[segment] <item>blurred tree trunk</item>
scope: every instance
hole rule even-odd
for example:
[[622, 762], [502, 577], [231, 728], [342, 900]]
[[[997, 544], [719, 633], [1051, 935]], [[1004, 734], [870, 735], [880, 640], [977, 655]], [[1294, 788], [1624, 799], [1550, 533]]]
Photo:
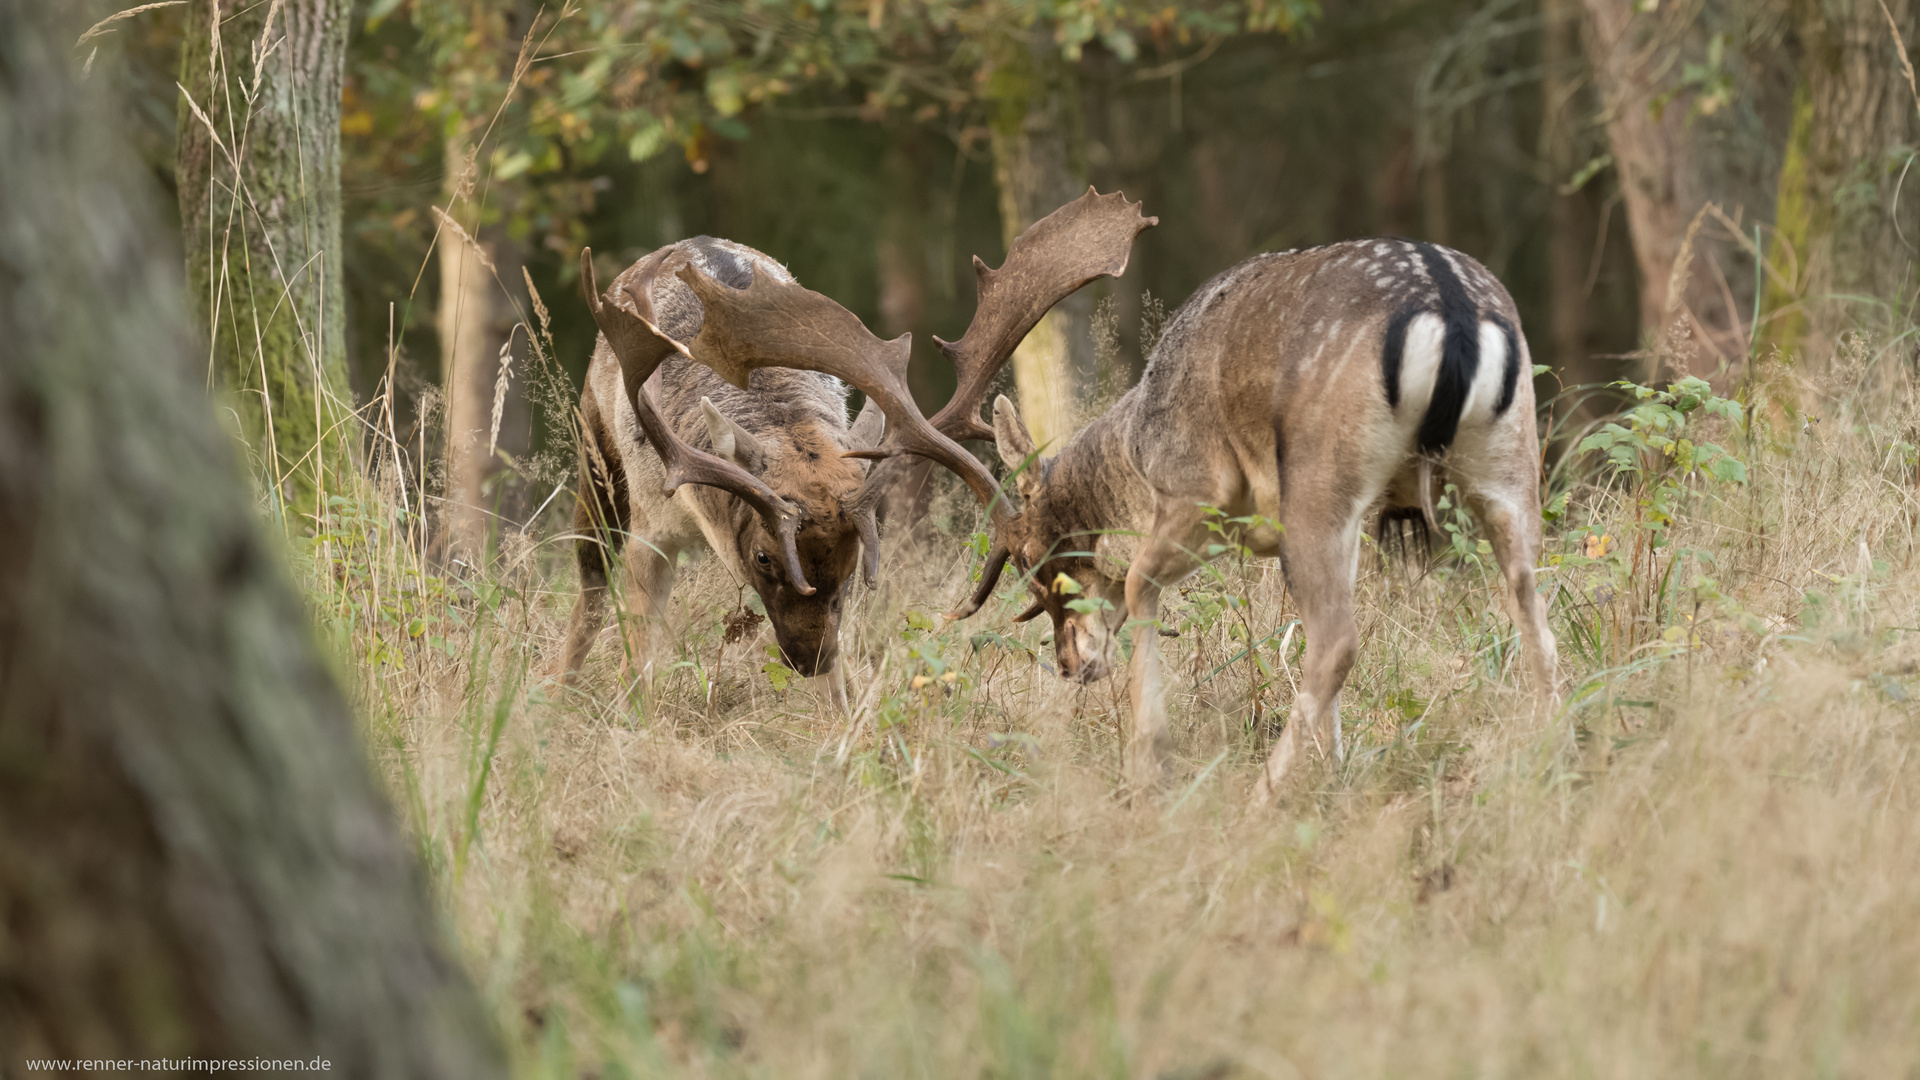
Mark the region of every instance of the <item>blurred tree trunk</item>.
[[[1085, 191], [1077, 81], [1074, 68], [1063, 60], [1044, 25], [1037, 24], [1024, 39], [1003, 39], [994, 50], [987, 91], [995, 107], [991, 139], [1004, 238], [1008, 245], [1027, 227]], [[1073, 433], [1075, 407], [1093, 363], [1091, 332], [1092, 295], [1083, 291], [1062, 302], [1031, 332], [1011, 358], [1022, 414], [1038, 444], [1058, 443]]]
[[[881, 336], [891, 339], [918, 327], [926, 311], [929, 260], [926, 240], [928, 219], [926, 149], [918, 126], [895, 129], [881, 163], [885, 202], [881, 210], [876, 255], [879, 276]], [[887, 491], [880, 518], [896, 526], [898, 534], [919, 542], [930, 537], [926, 516], [932, 493], [933, 461], [915, 455], [897, 466], [898, 476]], [[922, 404], [930, 413], [939, 406]]]
[[1584, 191], [1561, 191], [1584, 162], [1578, 160], [1575, 99], [1581, 85], [1578, 0], [1542, 0], [1543, 36], [1544, 157], [1550, 167], [1549, 305], [1551, 356], [1563, 383], [1569, 386], [1604, 382], [1612, 376], [1611, 365], [1590, 356], [1587, 313], [1590, 300], [1586, 286], [1596, 224]]
[[351, 0], [285, 0], [284, 4], [190, 0], [178, 79], [187, 92], [178, 109], [177, 172], [192, 312], [212, 345], [212, 375], [234, 392], [246, 436], [262, 458], [261, 472], [280, 490], [305, 503], [326, 486], [326, 474], [350, 461], [359, 443], [345, 414], [352, 405], [347, 373], [341, 227], [339, 119]]
[[10, 1070], [23, 1056], [327, 1058], [338, 1076], [492, 1078], [505, 1072], [480, 1005], [444, 945], [422, 876], [369, 770], [350, 711], [313, 642], [302, 604], [262, 535], [234, 454], [202, 390], [203, 360], [187, 327], [177, 249], [162, 242], [154, 194], [114, 135], [112, 103], [72, 78], [69, 7], [33, 0], [0, 0], [0, 306], [0, 410], [0, 874], [0, 1039]]
[[[1583, 36], [1596, 78], [1638, 270], [1641, 337], [1650, 345], [1654, 366], [1709, 375], [1708, 358], [1674, 336], [1688, 337], [1732, 363], [1739, 361], [1737, 316], [1725, 303], [1714, 263], [1719, 247], [1702, 231], [1689, 244], [1687, 232], [1706, 201], [1703, 178], [1705, 147], [1696, 144], [1689, 122], [1693, 95], [1679, 91], [1679, 63], [1672, 56], [1696, 30], [1688, 13], [1673, 8], [1639, 12], [1636, 0], [1583, 0], [1587, 16]], [[1671, 288], [1683, 250], [1689, 251], [1677, 292]], [[1643, 378], [1664, 377], [1669, 371], [1643, 371]]]
[[[438, 246], [440, 293], [437, 322], [442, 355], [442, 376], [447, 389], [445, 498], [441, 535], [443, 556], [477, 567], [484, 564], [500, 500], [487, 492], [488, 481], [501, 471], [500, 448], [519, 449], [515, 440], [502, 444], [524, 425], [520, 395], [527, 373], [511, 365], [501, 386], [503, 358], [510, 357], [511, 338], [518, 316], [514, 301], [524, 290], [520, 269], [519, 246], [508, 241], [501, 227], [481, 223], [478, 204], [473, 197], [472, 148], [464, 130], [447, 139], [446, 150], [449, 216], [461, 228], [443, 227]], [[509, 411], [519, 423], [507, 426]], [[496, 407], [502, 414], [496, 425]]]
[[1682, 217], [1676, 173], [1684, 156], [1684, 109], [1669, 106], [1655, 115], [1652, 102], [1658, 90], [1649, 64], [1651, 19], [1635, 20], [1635, 0], [1584, 0], [1588, 20], [1585, 37], [1604, 104], [1608, 133], [1639, 272], [1639, 306], [1642, 337], [1665, 332], [1668, 284], [1687, 221]]
[[1916, 32], [1916, 4], [1906, 0], [1828, 0], [1800, 0], [1794, 6], [1794, 23], [1802, 54], [1791, 129], [1779, 179], [1771, 260], [1779, 271], [1798, 272], [1796, 281], [1770, 280], [1766, 305], [1775, 311], [1801, 298], [1806, 306], [1789, 310], [1770, 324], [1764, 342], [1792, 355], [1807, 347], [1824, 356], [1845, 328], [1872, 320], [1873, 310], [1840, 295], [1899, 303], [1911, 280], [1920, 220], [1909, 197], [1904, 210], [1892, 202], [1898, 177], [1920, 126], [1920, 105], [1903, 69], [1902, 50]]

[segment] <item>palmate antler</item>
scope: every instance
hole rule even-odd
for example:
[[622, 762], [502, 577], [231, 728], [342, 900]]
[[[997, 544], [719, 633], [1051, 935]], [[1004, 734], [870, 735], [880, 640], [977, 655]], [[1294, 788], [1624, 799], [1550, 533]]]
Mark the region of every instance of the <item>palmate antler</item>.
[[723, 490], [747, 502], [779, 541], [786, 570], [793, 587], [805, 595], [816, 590], [806, 582], [796, 547], [799, 512], [760, 479], [734, 463], [695, 448], [677, 438], [659, 416], [643, 387], [646, 381], [671, 354], [689, 355], [687, 348], [660, 331], [653, 321], [650, 285], [664, 262], [677, 249], [671, 246], [652, 255], [624, 290], [636, 310], [629, 312], [598, 290], [590, 249], [581, 250], [581, 275], [588, 306], [601, 333], [607, 338], [621, 369], [625, 394], [632, 403], [640, 426], [666, 468], [665, 491], [671, 492], [684, 483], [701, 484]]
[[[710, 279], [691, 264], [679, 272], [704, 306], [703, 327], [687, 351], [736, 386], [745, 387], [751, 369], [776, 366], [813, 370], [833, 375], [862, 390], [886, 415], [889, 428], [880, 448], [852, 450], [850, 456], [881, 458], [908, 453], [930, 458], [961, 477], [988, 511], [995, 539], [977, 593], [951, 618], [962, 618], [978, 610], [995, 585], [1009, 553], [1003, 536], [1013, 508], [984, 465], [958, 445], [958, 439], [990, 439], [994, 436], [978, 415], [987, 388], [1021, 340], [1055, 304], [1097, 277], [1124, 273], [1133, 239], [1158, 219], [1144, 217], [1118, 193], [1102, 196], [1089, 187], [1087, 194], [1040, 220], [1016, 238], [1002, 267], [994, 271], [975, 258], [980, 298], [968, 331], [955, 343], [935, 340], [958, 369], [958, 390], [931, 422], [919, 412], [906, 385], [910, 335], [882, 342], [842, 305], [798, 285], [757, 274], [746, 289], [733, 289]], [[854, 504], [864, 543], [877, 497], [891, 479], [884, 467], [875, 469]]]
[[991, 270], [977, 255], [973, 261], [977, 277], [977, 310], [964, 335], [956, 342], [933, 339], [956, 368], [957, 386], [953, 397], [931, 420], [932, 426], [955, 439], [994, 440], [993, 429], [978, 418], [988, 387], [1021, 341], [1057, 303], [1099, 277], [1123, 275], [1129, 261], [1131, 245], [1139, 233], [1158, 224], [1158, 218], [1141, 216], [1139, 203], [1127, 203], [1119, 191], [1102, 197], [1090, 186], [1086, 194], [1034, 223], [1013, 241], [1002, 267]]

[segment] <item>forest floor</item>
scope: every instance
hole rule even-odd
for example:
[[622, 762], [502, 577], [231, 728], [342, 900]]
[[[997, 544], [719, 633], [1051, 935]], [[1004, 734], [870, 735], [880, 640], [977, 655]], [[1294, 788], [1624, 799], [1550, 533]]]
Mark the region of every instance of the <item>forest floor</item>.
[[980, 564], [969, 513], [918, 553], [890, 545], [878, 591], [852, 587], [844, 629], [855, 715], [842, 719], [772, 658], [766, 628], [724, 645], [726, 617], [750, 600], [711, 558], [682, 567], [670, 637], [649, 683], [628, 695], [622, 638], [610, 626], [574, 691], [554, 677], [575, 586], [563, 507], [505, 546], [494, 575], [462, 581], [433, 576], [409, 546], [401, 500], [373, 489], [344, 497], [299, 565], [367, 720], [371, 749], [430, 869], [464, 956], [525, 1076], [975, 1077], [1916, 1076], [1920, 1060], [1920, 575], [1919, 394], [1905, 352], [1852, 342], [1817, 381], [1775, 365], [1744, 413], [1686, 393], [1655, 397], [1551, 476], [1546, 583], [1560, 652], [1562, 706], [1538, 711], [1473, 526], [1448, 504], [1439, 552], [1425, 573], [1362, 550], [1359, 662], [1344, 692], [1345, 762], [1311, 764], [1268, 810], [1248, 807], [1257, 765], [1289, 712], [1302, 640], [1274, 563], [1226, 557], [1172, 595], [1166, 648], [1178, 769], [1163, 790], [1128, 797], [1120, 781], [1126, 676], [1081, 689], [1053, 677], [1045, 621], [1015, 625], [1013, 588], [968, 622], [942, 623]]

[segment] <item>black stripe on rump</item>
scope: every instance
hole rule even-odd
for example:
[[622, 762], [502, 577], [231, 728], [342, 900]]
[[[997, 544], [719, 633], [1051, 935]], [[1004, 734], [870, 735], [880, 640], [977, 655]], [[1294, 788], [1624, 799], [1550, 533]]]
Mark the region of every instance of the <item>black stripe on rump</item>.
[[1382, 357], [1382, 374], [1387, 402], [1390, 408], [1397, 408], [1400, 395], [1400, 377], [1406, 332], [1411, 321], [1425, 310], [1420, 304], [1414, 303], [1401, 308], [1392, 318], [1387, 326]]
[[1422, 453], [1445, 451], [1456, 435], [1459, 419], [1479, 366], [1477, 310], [1444, 254], [1432, 244], [1420, 243], [1415, 245], [1438, 292], [1442, 319], [1445, 327], [1441, 359], [1429, 404], [1417, 434], [1417, 449]]
[[1494, 410], [1494, 417], [1500, 417], [1513, 403], [1520, 370], [1520, 353], [1517, 331], [1512, 322], [1502, 316], [1495, 315], [1490, 318], [1503, 334], [1506, 352], [1506, 361], [1502, 378], [1501, 391]]

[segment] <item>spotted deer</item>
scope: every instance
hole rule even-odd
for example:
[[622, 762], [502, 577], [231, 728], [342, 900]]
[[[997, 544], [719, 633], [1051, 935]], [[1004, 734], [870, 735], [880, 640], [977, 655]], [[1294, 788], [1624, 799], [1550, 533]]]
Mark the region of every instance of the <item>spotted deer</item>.
[[[702, 542], [762, 600], [786, 665], [820, 680], [833, 707], [846, 708], [845, 675], [837, 636], [846, 585], [857, 562], [870, 586], [878, 568], [877, 509], [906, 454], [921, 455], [957, 473], [998, 523], [1010, 512], [989, 470], [957, 443], [994, 437], [977, 415], [986, 385], [1046, 311], [1094, 278], [1124, 271], [1134, 234], [1118, 197], [1090, 193], [1016, 237], [999, 271], [978, 262], [980, 300], [965, 336], [942, 347], [957, 366], [961, 390], [931, 422], [920, 413], [906, 386], [909, 335], [883, 342], [837, 302], [801, 287], [779, 263], [745, 246], [704, 237], [663, 248], [627, 268], [601, 297], [587, 250], [581, 256], [583, 287], [600, 333], [581, 400], [583, 475], [575, 521], [581, 590], [567, 634], [563, 666], [570, 679], [579, 671], [607, 615], [609, 558], [624, 549], [633, 619], [625, 625], [632, 657], [646, 664], [673, 584], [678, 553]], [[846, 419], [849, 384], [865, 392], [868, 402], [851, 426]]]
[[[1249, 259], [1204, 284], [1171, 318], [1136, 386], [1050, 456], [1040, 458], [1012, 403], [1000, 396], [993, 407], [997, 446], [1025, 506], [999, 530], [1005, 550], [1034, 597], [1020, 620], [1046, 613], [1052, 619], [1058, 674], [1085, 683], [1109, 673], [1118, 634], [1132, 626], [1130, 778], [1137, 786], [1158, 783], [1170, 763], [1170, 743], [1156, 621], [1163, 591], [1199, 568], [1209, 547], [1209, 520], [1244, 519], [1237, 540], [1261, 556], [1278, 556], [1305, 632], [1304, 674], [1291, 716], [1259, 775], [1254, 798], [1264, 803], [1309, 745], [1340, 755], [1339, 694], [1358, 652], [1353, 600], [1361, 533], [1371, 514], [1432, 520], [1431, 492], [1439, 474], [1458, 484], [1489, 537], [1529, 670], [1543, 699], [1553, 697], [1557, 653], [1533, 570], [1540, 553], [1539, 458], [1529, 357], [1512, 299], [1491, 273], [1468, 256], [1436, 245], [1369, 239]], [[989, 597], [998, 570], [989, 567], [968, 611]]]

